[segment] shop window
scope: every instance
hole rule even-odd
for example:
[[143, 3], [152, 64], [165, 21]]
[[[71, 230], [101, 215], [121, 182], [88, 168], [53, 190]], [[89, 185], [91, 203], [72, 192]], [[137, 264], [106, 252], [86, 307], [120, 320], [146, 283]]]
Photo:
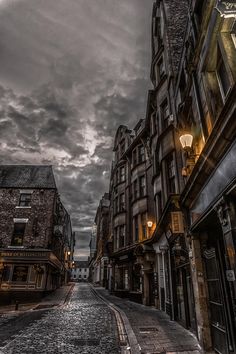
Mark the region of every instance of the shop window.
[[169, 108], [167, 100], [166, 100], [162, 103], [161, 107], [161, 111], [162, 119], [163, 129], [165, 129], [169, 126], [169, 122], [170, 114]]
[[31, 193], [21, 193], [20, 195], [19, 206], [26, 207], [30, 206], [31, 202]]
[[140, 185], [140, 195], [141, 197], [146, 195], [146, 181], [145, 176], [141, 176], [139, 179]]
[[137, 199], [138, 197], [138, 183], [136, 179], [133, 184], [133, 191], [134, 199]]
[[125, 180], [125, 166], [122, 166], [120, 169], [120, 182], [126, 181]]
[[139, 145], [141, 146], [138, 146], [138, 157], [139, 163], [141, 163], [145, 161], [145, 150], [143, 145]]
[[14, 223], [14, 227], [12, 239], [11, 244], [11, 246], [22, 246], [23, 244], [23, 240], [25, 231], [26, 223]]
[[225, 98], [227, 95], [230, 89], [230, 82], [226, 67], [223, 59], [219, 49], [219, 53], [217, 67], [217, 77], [219, 84], [222, 97]]
[[166, 164], [167, 180], [167, 184], [168, 192], [169, 194], [174, 193], [176, 192], [175, 187], [175, 170], [173, 154], [172, 154], [168, 156], [166, 160]]
[[138, 219], [138, 215], [136, 215], [133, 220], [134, 220], [134, 240], [137, 241], [139, 240], [139, 230]]
[[121, 194], [120, 195], [120, 210], [121, 212], [125, 210], [125, 194], [123, 193]]
[[27, 280], [29, 268], [29, 266], [17, 265], [19, 266], [14, 266], [12, 280], [14, 282], [26, 282]]
[[10, 280], [11, 270], [11, 266], [9, 265], [5, 265], [3, 271], [2, 277], [2, 281], [8, 281]]

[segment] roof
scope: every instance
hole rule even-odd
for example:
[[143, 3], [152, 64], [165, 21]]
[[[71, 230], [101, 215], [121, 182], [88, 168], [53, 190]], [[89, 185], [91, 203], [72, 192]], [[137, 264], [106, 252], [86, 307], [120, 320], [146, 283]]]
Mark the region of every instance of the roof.
[[75, 261], [75, 264], [76, 268], [88, 268], [89, 266], [89, 262], [87, 261]]
[[52, 166], [46, 165], [0, 165], [0, 188], [36, 188], [45, 189], [43, 188], [52, 189], [56, 189], [56, 185], [53, 173]]

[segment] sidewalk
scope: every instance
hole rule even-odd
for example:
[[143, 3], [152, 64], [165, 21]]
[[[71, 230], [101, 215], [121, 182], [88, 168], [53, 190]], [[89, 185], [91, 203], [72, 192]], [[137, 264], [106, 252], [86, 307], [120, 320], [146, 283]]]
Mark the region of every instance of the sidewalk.
[[55, 290], [54, 292], [47, 296], [41, 299], [41, 301], [37, 303], [25, 303], [23, 304], [19, 303], [18, 307], [18, 311], [15, 310], [15, 305], [1, 306], [0, 307], [0, 315], [3, 314], [15, 312], [16, 313], [21, 313], [26, 311], [40, 309], [58, 306], [63, 305], [67, 300], [74, 286], [74, 283], [68, 283], [68, 284], [61, 287]]
[[120, 313], [124, 323], [129, 322], [137, 341], [140, 350], [139, 353], [144, 354], [162, 354], [166, 353], [191, 354], [196, 354], [201, 353], [199, 343], [193, 334], [174, 321], [169, 320], [169, 317], [163, 312], [156, 309], [135, 303], [128, 300], [119, 298], [111, 295], [104, 288], [96, 287], [95, 291], [107, 301], [115, 305], [117, 310], [121, 312]]

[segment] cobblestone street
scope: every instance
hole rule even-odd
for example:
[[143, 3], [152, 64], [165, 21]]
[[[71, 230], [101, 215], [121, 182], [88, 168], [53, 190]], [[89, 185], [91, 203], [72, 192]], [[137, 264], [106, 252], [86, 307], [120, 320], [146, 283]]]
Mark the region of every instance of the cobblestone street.
[[4, 311], [0, 317], [0, 354], [34, 354], [38, 353], [67, 354], [117, 354], [121, 353], [126, 354], [162, 354], [167, 353], [196, 354], [200, 353], [200, 348], [195, 337], [176, 322], [172, 321], [161, 311], [110, 295], [104, 288], [94, 288], [86, 283], [78, 283], [73, 286], [63, 287], [44, 299], [42, 303], [36, 304], [29, 309], [29, 305], [21, 305], [22, 311]]
[[[26, 314], [32, 317], [32, 322], [24, 327], [24, 318], [22, 318], [22, 326], [24, 328], [13, 337], [9, 338], [7, 342], [0, 342], [0, 354], [34, 354], [38, 353], [67, 354], [83, 353], [94, 354], [116, 354], [120, 352], [114, 315], [107, 305], [93, 293], [89, 285], [83, 284], [75, 285], [70, 301], [67, 305], [44, 311], [38, 310], [32, 310]], [[20, 317], [13, 313], [1, 316], [1, 332], [4, 332], [3, 328], [10, 322], [13, 322]], [[33, 319], [37, 312], [39, 319]]]

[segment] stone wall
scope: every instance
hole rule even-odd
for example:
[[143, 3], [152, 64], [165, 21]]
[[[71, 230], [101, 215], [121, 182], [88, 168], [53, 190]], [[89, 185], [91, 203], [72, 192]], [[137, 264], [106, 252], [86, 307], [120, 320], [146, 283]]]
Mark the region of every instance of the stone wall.
[[23, 246], [34, 248], [43, 247], [47, 248], [48, 246], [49, 238], [52, 231], [53, 217], [53, 208], [54, 204], [55, 190], [36, 190], [38, 189], [33, 190], [31, 198], [31, 207], [19, 207], [20, 193], [20, 189], [9, 189], [0, 189], [0, 246], [5, 247], [10, 246], [14, 228], [14, 218], [19, 218], [28, 219], [26, 225]]

